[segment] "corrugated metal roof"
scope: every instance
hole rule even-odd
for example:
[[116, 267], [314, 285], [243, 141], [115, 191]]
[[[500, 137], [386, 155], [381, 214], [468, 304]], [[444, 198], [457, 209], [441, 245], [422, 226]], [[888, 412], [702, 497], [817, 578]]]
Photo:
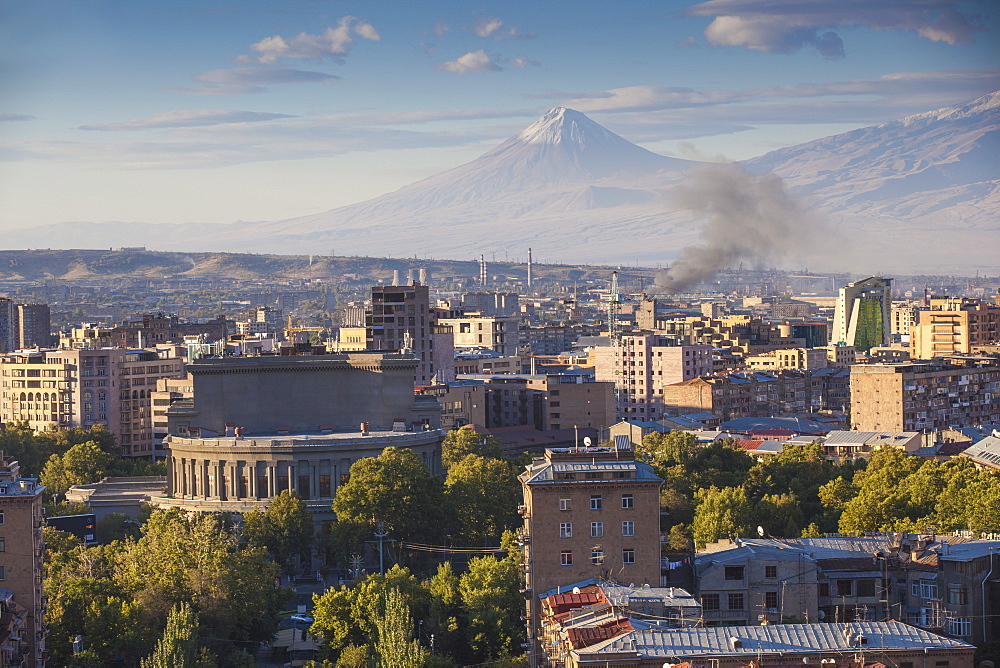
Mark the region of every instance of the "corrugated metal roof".
[[[636, 631], [622, 635], [591, 647], [580, 654], [598, 654], [602, 652], [635, 651], [642, 657], [673, 658], [710, 656], [723, 653], [753, 655], [758, 653], [825, 652], [836, 650], [857, 651], [861, 646], [870, 649], [906, 649], [939, 648], [972, 649], [973, 645], [957, 640], [943, 637], [900, 622], [858, 622], [845, 625], [827, 623], [689, 628], [666, 630], [649, 629]], [[858, 645], [856, 639], [859, 634], [868, 640], [865, 646]], [[731, 638], [739, 640], [742, 646], [734, 649]], [[850, 630], [849, 635], [843, 632], [845, 628]]]

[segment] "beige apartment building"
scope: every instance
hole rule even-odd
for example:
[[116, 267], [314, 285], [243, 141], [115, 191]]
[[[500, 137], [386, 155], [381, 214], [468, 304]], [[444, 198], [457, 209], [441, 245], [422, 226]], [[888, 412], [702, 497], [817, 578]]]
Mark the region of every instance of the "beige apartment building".
[[464, 349], [487, 348], [505, 357], [513, 357], [518, 355], [520, 342], [519, 331], [519, 318], [515, 316], [503, 317], [487, 317], [443, 318], [439, 320], [439, 325], [452, 327], [455, 350]]
[[595, 376], [598, 381], [616, 383], [618, 391], [618, 415], [625, 419], [654, 419], [662, 416], [664, 407], [663, 397], [664, 387], [676, 383], [712, 374], [712, 347], [708, 345], [673, 345], [673, 339], [657, 334], [630, 334], [621, 336], [621, 345], [594, 348], [595, 366]]
[[594, 578], [626, 584], [658, 586], [660, 578], [659, 491], [662, 482], [650, 465], [635, 459], [631, 450], [618, 450], [611, 448], [581, 448], [577, 449], [546, 449], [544, 457], [536, 458], [519, 477], [522, 484], [524, 504], [519, 509], [525, 521], [522, 536], [525, 546], [526, 595], [533, 643], [541, 636], [539, 596], [558, 587], [571, 587], [575, 583]]
[[776, 350], [757, 355], [746, 357], [744, 363], [747, 368], [753, 370], [783, 370], [787, 369], [800, 370], [804, 369], [808, 370], [828, 367], [827, 349], [823, 348], [792, 348]]
[[1000, 391], [1000, 361], [995, 358], [971, 358], [951, 357], [927, 363], [912, 363], [857, 365], [851, 366], [851, 421], [853, 429], [863, 431], [907, 432], [937, 430], [953, 427], [995, 423], [1000, 421], [1000, 402], [996, 399]]
[[180, 358], [170, 357], [160, 358], [156, 352], [141, 349], [101, 348], [21, 351], [0, 356], [0, 421], [26, 421], [33, 430], [42, 430], [52, 426], [70, 428], [103, 424], [115, 436], [124, 456], [153, 457], [153, 440], [151, 396], [160, 378], [184, 377], [184, 362]]
[[38, 485], [36, 479], [20, 477], [18, 462], [4, 458], [0, 452], [0, 665], [32, 668], [44, 666], [45, 646], [44, 601], [42, 584], [43, 570], [43, 556], [42, 527], [44, 522], [42, 500], [44, 486]]
[[972, 352], [974, 347], [1000, 343], [1000, 306], [975, 299], [935, 297], [930, 300], [930, 309], [919, 312], [915, 323], [911, 328], [910, 356], [915, 359], [930, 359], [944, 355], [965, 354]]

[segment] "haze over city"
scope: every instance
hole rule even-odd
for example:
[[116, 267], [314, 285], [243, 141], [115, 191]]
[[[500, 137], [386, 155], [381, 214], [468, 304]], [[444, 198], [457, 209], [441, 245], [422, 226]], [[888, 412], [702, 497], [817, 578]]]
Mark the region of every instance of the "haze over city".
[[784, 147], [971, 100], [1000, 88], [996, 11], [991, 3], [938, 0], [915, 3], [879, 1], [770, 3], [747, 0], [712, 0], [708, 2], [551, 3], [243, 2], [237, 4], [86, 2], [8, 3], [5, 13], [5, 94], [0, 116], [0, 230], [67, 222], [225, 223], [295, 218], [368, 199], [469, 161], [516, 134], [553, 107], [571, 107], [632, 142], [661, 155], [700, 161], [744, 160]]

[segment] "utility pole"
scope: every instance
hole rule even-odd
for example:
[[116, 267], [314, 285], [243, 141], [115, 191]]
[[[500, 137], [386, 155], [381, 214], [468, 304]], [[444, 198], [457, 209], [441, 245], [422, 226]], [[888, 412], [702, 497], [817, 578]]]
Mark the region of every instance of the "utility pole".
[[379, 569], [380, 575], [384, 575], [383, 544], [383, 539], [389, 534], [386, 530], [386, 526], [384, 522], [377, 522], [374, 534], [379, 543]]

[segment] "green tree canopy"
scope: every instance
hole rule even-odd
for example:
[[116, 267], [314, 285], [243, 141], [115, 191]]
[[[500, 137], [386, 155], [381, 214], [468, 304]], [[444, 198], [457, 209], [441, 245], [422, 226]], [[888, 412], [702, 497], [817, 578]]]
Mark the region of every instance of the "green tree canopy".
[[338, 488], [333, 506], [339, 522], [370, 527], [373, 522], [383, 522], [392, 536], [407, 541], [431, 542], [441, 539], [444, 522], [442, 507], [443, 496], [441, 480], [433, 476], [417, 454], [406, 448], [387, 447], [377, 458], [365, 458], [357, 461], [351, 466], [349, 481]]
[[460, 429], [449, 431], [442, 442], [442, 464], [449, 469], [454, 465], [460, 462], [469, 454], [475, 454], [485, 458], [501, 459], [502, 455], [499, 440], [492, 436], [486, 436], [479, 434], [467, 426]]
[[96, 482], [106, 475], [114, 460], [113, 455], [103, 450], [97, 442], [89, 441], [70, 447], [63, 455], [55, 454], [50, 456], [41, 473], [40, 482], [45, 485], [47, 494], [56, 495], [64, 494], [71, 486]]
[[268, 505], [263, 512], [256, 508], [244, 514], [242, 533], [249, 544], [259, 546], [268, 550], [279, 564], [286, 568], [290, 566], [292, 558], [296, 555], [304, 558], [310, 554], [314, 533], [314, 526], [311, 514], [296, 491], [282, 490]]
[[739, 487], [730, 487], [720, 488], [713, 486], [707, 489], [698, 490], [695, 495], [698, 503], [695, 514], [692, 530], [696, 546], [699, 550], [707, 544], [723, 538], [746, 536], [749, 532], [752, 519], [752, 509], [744, 489]]
[[522, 498], [521, 486], [510, 467], [504, 461], [485, 458], [475, 454], [468, 454], [462, 461], [450, 466], [444, 486], [445, 501], [456, 521], [455, 535], [470, 544], [492, 537], [499, 537], [503, 531], [515, 527], [518, 523], [517, 507]]
[[195, 668], [198, 652], [198, 614], [187, 602], [180, 602], [172, 608], [167, 618], [166, 627], [151, 656], [142, 660], [141, 668]]

